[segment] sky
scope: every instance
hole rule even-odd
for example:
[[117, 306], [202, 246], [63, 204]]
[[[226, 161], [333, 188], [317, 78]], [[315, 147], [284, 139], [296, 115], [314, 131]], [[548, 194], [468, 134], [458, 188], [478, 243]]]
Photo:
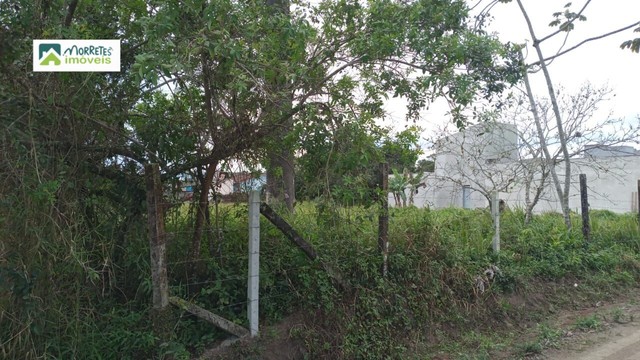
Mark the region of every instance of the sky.
[[[548, 67], [555, 87], [563, 86], [567, 91], [576, 91], [584, 82], [590, 82], [596, 86], [609, 86], [615, 95], [610, 100], [602, 104], [601, 109], [596, 116], [605, 117], [611, 112], [614, 117], [634, 119], [640, 112], [640, 55], [619, 47], [622, 42], [640, 36], [629, 29], [619, 34], [587, 43], [578, 48], [559, 57]], [[640, 21], [640, 0], [592, 0], [583, 13], [588, 19], [583, 22], [577, 22], [574, 30], [570, 32], [564, 50], [569, 48], [585, 39], [603, 34], [630, 24]], [[508, 3], [498, 3], [491, 10], [493, 19], [487, 30], [496, 34], [500, 40], [518, 43], [528, 42], [528, 55], [526, 61], [531, 62], [537, 60], [523, 16], [515, 0]], [[542, 38], [556, 29], [547, 26], [553, 19], [552, 13], [563, 10], [569, 0], [523, 0], [523, 4], [529, 15], [537, 37]], [[428, 110], [423, 112], [419, 125], [424, 129], [423, 138], [432, 137], [434, 132], [451, 122], [446, 115], [448, 108], [443, 104], [435, 104]], [[389, 116], [384, 123], [400, 131], [407, 123], [404, 119], [403, 102], [396, 99], [389, 102], [387, 109]], [[566, 32], [544, 42], [542, 48], [543, 54], [547, 56], [555, 54], [561, 46]], [[530, 75], [534, 93], [539, 96], [545, 96], [547, 92], [542, 72]], [[473, 11], [478, 11], [489, 4], [489, 0], [468, 0], [469, 6], [479, 4]], [[574, 1], [569, 9], [577, 13], [583, 6], [586, 0]]]
[[[624, 41], [640, 35], [629, 30], [606, 38], [590, 42], [575, 50], [559, 57], [548, 68], [555, 83], [574, 90], [586, 81], [590, 81], [594, 85], [609, 85], [616, 95], [609, 105], [617, 117], [634, 116], [640, 112], [637, 89], [640, 78], [640, 55], [627, 50], [620, 49], [619, 45]], [[630, 24], [640, 21], [640, 0], [592, 0], [583, 13], [587, 17], [586, 21], [577, 23], [575, 30], [570, 32], [565, 50], [585, 39], [603, 34]], [[509, 3], [496, 5], [493, 9], [494, 20], [489, 29], [495, 31], [501, 40], [521, 43], [530, 37], [517, 3], [513, 1]], [[547, 25], [553, 20], [552, 14], [557, 11], [562, 11], [568, 0], [524, 0], [523, 4], [530, 16], [537, 36], [539, 39], [555, 30]], [[543, 43], [542, 51], [546, 55], [552, 55], [557, 52], [566, 33], [562, 33], [554, 39]], [[542, 73], [532, 76], [536, 92], [544, 91]], [[577, 12], [586, 1], [573, 1], [570, 9]], [[528, 62], [537, 60], [533, 48], [529, 46]]]

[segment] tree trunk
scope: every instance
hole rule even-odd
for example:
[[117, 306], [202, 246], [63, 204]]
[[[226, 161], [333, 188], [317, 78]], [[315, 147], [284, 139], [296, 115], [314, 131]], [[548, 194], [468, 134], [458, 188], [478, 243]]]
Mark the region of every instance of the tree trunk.
[[534, 171], [530, 171], [530, 175], [525, 185], [526, 187], [526, 195], [525, 203], [526, 201], [525, 218], [525, 224], [529, 224], [532, 218], [533, 214], [533, 210], [539, 201], [543, 191], [546, 186], [546, 183], [549, 173], [550, 172], [543, 168], [540, 183], [535, 189], [535, 193], [533, 199], [530, 198], [531, 185], [533, 182]]
[[568, 208], [568, 203], [565, 210], [565, 205], [562, 199], [564, 199], [564, 193], [560, 183], [560, 181], [556, 171], [554, 161], [549, 152], [543, 130], [540, 117], [537, 110], [537, 106], [535, 102], [529, 80], [528, 75], [525, 70], [524, 78], [526, 90], [537, 131], [543, 153], [556, 190], [556, 193], [561, 204], [566, 226], [570, 229], [571, 225]]
[[[282, 124], [282, 130], [276, 136], [275, 146], [270, 150], [269, 157], [270, 166], [267, 170], [267, 189], [273, 200], [277, 201], [284, 202], [287, 208], [290, 212], [294, 212], [295, 198], [295, 169], [294, 164], [295, 158], [293, 150], [290, 145], [281, 141], [292, 131], [293, 125], [293, 119], [289, 117]], [[292, 107], [293, 93], [287, 89], [289, 85], [286, 80], [286, 76], [283, 75], [274, 79], [271, 85], [277, 92], [278, 100], [276, 101], [277, 105], [272, 108], [275, 116], [281, 116], [289, 111]], [[273, 10], [274, 15], [279, 15], [290, 16], [290, 0], [266, 0], [266, 4]], [[286, 43], [283, 43], [283, 51], [279, 54], [280, 61], [289, 61], [290, 56], [288, 51], [286, 51]], [[274, 29], [274, 31], [286, 31], [286, 29]]]
[[[563, 129], [562, 119], [550, 75], [541, 50], [539, 40], [536, 38], [534, 30], [529, 17], [520, 0], [516, 0], [527, 23], [528, 29], [533, 41], [533, 45], [536, 51], [545, 79], [556, 122], [558, 134], [560, 141], [561, 150], [565, 161], [564, 189], [562, 189], [559, 180], [555, 171], [555, 166], [551, 164], [551, 172], [561, 204], [564, 220], [568, 230], [572, 227], [570, 216], [570, 211], [568, 203], [570, 188], [571, 167], [567, 145], [566, 136]], [[529, 85], [527, 91], [529, 93], [531, 102], [532, 95]], [[547, 149], [545, 155], [549, 161], [549, 154]]]
[[269, 197], [270, 202], [274, 200], [281, 199], [283, 190], [281, 185], [282, 183], [282, 174], [278, 170], [280, 167], [276, 164], [280, 163], [278, 156], [272, 153], [269, 156], [269, 165], [267, 169], [267, 190], [270, 196]]
[[206, 222], [206, 217], [208, 213], [208, 208], [209, 202], [208, 198], [209, 190], [211, 187], [214, 175], [217, 167], [216, 163], [208, 165], [203, 179], [201, 183], [201, 187], [197, 205], [194, 232], [192, 242], [191, 256], [194, 261], [200, 257], [203, 229]]
[[294, 158], [293, 151], [289, 149], [280, 149], [279, 153], [270, 155], [270, 165], [267, 171], [267, 188], [273, 200], [284, 202], [288, 210], [293, 212], [295, 203], [295, 179]]
[[283, 174], [284, 196], [284, 200], [287, 207], [290, 212], [293, 212], [296, 200], [295, 193], [295, 172], [294, 161], [295, 161], [293, 152], [290, 148], [284, 151], [287, 153], [283, 164]]
[[529, 224], [532, 218], [532, 216], [533, 206], [530, 198], [530, 194], [531, 184], [533, 181], [533, 171], [529, 171], [529, 173], [526, 178], [525, 181], [525, 221], [524, 219], [525, 225]]

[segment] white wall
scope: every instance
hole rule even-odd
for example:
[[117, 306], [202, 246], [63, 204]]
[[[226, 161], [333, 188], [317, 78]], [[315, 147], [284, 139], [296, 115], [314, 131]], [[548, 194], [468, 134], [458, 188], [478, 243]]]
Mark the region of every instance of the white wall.
[[[571, 188], [569, 205], [572, 210], [580, 213], [579, 173], [585, 173], [587, 178], [590, 208], [608, 210], [620, 213], [632, 211], [635, 202], [634, 197], [637, 191], [637, 183], [640, 178], [640, 155], [628, 156], [608, 157], [591, 159], [581, 158], [572, 160], [572, 167]], [[414, 195], [414, 205], [418, 207], [444, 208], [451, 207], [462, 207], [462, 187], [445, 177], [437, 176], [438, 171], [434, 173], [426, 173], [423, 179], [427, 187], [418, 189], [418, 193]], [[547, 187], [533, 212], [561, 211], [554, 187], [549, 176]], [[509, 190], [499, 194], [510, 208], [525, 207], [525, 185], [521, 182], [515, 182]], [[470, 208], [488, 208], [488, 200], [477, 191], [471, 191], [470, 198]], [[564, 178], [564, 164], [559, 164], [556, 170], [562, 182]], [[396, 206], [390, 193], [389, 200], [390, 206]], [[515, 166], [506, 162], [503, 166]], [[406, 193], [408, 198], [408, 189]]]
[[[511, 208], [525, 207], [526, 191], [519, 165], [526, 164], [527, 160], [519, 159], [517, 128], [513, 124], [491, 123], [484, 123], [470, 127], [463, 131], [443, 138], [436, 142], [435, 168], [434, 173], [425, 173], [423, 179], [426, 187], [419, 188], [414, 197], [414, 205], [420, 207], [442, 208], [463, 206], [463, 185], [471, 186], [468, 204], [470, 208], [487, 208], [490, 202], [481, 194], [500, 189], [500, 198]], [[571, 159], [572, 171], [569, 205], [572, 210], [580, 212], [579, 174], [584, 172], [587, 176], [590, 209], [605, 209], [620, 213], [632, 211], [637, 211], [637, 182], [640, 178], [640, 152], [629, 146], [600, 147], [592, 145], [585, 153], [586, 157]], [[562, 211], [550, 174], [546, 186], [534, 212]], [[559, 164], [556, 168], [560, 181], [564, 182], [565, 164]], [[392, 194], [390, 194], [390, 205], [395, 205]], [[405, 191], [409, 199], [409, 190]], [[542, 175], [536, 174], [537, 179]]]

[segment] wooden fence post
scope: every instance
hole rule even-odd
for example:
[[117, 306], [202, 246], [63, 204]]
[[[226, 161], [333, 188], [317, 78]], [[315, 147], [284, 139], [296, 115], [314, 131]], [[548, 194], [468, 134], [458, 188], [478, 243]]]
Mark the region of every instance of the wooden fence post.
[[162, 342], [169, 339], [171, 335], [171, 324], [170, 320], [171, 312], [169, 306], [168, 281], [166, 267], [166, 239], [164, 221], [163, 201], [164, 197], [159, 168], [159, 164], [147, 164], [145, 167], [149, 239], [151, 264], [152, 286], [153, 288], [152, 293], [153, 305], [151, 314], [154, 331]]
[[248, 316], [250, 333], [252, 337], [258, 335], [259, 325], [259, 260], [260, 238], [260, 192], [255, 190], [250, 192], [249, 197], [249, 255], [248, 282]]
[[499, 191], [494, 191], [492, 195], [492, 203], [491, 208], [494, 225], [494, 230], [495, 228], [492, 244], [493, 251], [498, 254], [500, 250], [500, 216], [499, 195]]
[[388, 238], [389, 221], [388, 198], [388, 180], [389, 170], [388, 163], [379, 163], [380, 203], [381, 207], [379, 217], [378, 242], [378, 247], [383, 257], [382, 270], [382, 276], [386, 277], [388, 270], [388, 253], [389, 249]]
[[590, 229], [589, 208], [587, 188], [587, 183], [586, 174], [579, 174], [580, 186], [581, 201], [582, 223], [582, 230], [585, 242], [590, 242]]
[[637, 182], [637, 203], [638, 219], [638, 223], [640, 227], [640, 178]]

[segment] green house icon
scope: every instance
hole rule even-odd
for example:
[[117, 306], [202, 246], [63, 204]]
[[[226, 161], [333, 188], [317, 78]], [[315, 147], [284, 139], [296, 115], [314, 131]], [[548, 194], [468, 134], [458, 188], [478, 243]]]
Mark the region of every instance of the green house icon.
[[60, 44], [39, 44], [39, 57], [41, 66], [47, 66], [52, 64], [57, 66], [61, 64], [60, 56], [61, 52], [61, 48]]

